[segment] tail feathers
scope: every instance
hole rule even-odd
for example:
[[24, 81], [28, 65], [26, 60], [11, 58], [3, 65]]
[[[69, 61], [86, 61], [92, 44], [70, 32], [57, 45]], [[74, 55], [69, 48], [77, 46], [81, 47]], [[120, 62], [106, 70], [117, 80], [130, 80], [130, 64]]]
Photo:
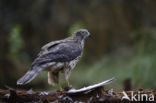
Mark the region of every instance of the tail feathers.
[[33, 68], [35, 67], [32, 68], [34, 69], [29, 70], [24, 76], [17, 81], [17, 85], [23, 85], [28, 83], [32, 81], [44, 68], [38, 67]]

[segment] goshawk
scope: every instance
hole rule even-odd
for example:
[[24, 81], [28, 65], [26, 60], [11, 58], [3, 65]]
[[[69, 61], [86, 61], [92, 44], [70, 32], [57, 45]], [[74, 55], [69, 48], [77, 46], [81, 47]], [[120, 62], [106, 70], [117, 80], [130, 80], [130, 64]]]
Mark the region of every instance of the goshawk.
[[18, 86], [19, 85], [23, 85], [28, 83], [34, 79], [40, 72], [44, 70], [48, 71], [48, 83], [52, 85], [56, 85], [56, 83], [59, 87], [59, 72], [63, 72], [65, 76], [65, 80], [66, 80], [68, 86], [69, 86], [69, 82], [68, 82], [71, 72], [74, 68], [82, 55], [85, 39], [91, 34], [85, 29], [80, 29], [75, 32], [74, 32], [72, 36], [65, 39], [51, 42], [47, 44], [42, 47], [40, 52], [37, 57], [32, 64], [30, 70], [21, 78], [17, 81]]

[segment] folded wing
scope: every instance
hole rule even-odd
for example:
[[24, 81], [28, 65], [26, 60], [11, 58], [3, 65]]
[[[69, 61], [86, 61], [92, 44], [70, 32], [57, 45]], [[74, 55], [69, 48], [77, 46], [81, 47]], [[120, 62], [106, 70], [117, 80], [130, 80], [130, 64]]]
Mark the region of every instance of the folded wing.
[[82, 49], [79, 43], [73, 42], [68, 42], [64, 43], [58, 43], [55, 45], [54, 45], [47, 49], [46, 53], [43, 53], [41, 54], [36, 58], [32, 64], [32, 66], [30, 70], [21, 78], [17, 81], [17, 84], [22, 85], [22, 84], [26, 84], [33, 80], [42, 70], [47, 67], [54, 63], [65, 62], [69, 62], [73, 60], [79, 56], [81, 55]]

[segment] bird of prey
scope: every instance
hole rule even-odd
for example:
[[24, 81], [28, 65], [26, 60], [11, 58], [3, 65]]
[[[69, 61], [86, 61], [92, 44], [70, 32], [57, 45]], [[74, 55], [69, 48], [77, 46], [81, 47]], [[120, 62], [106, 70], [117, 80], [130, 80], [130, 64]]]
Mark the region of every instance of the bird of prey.
[[68, 86], [70, 86], [69, 82], [68, 82], [71, 72], [75, 67], [78, 61], [79, 61], [83, 51], [85, 39], [90, 36], [90, 34], [87, 29], [80, 29], [76, 31], [75, 31], [72, 36], [62, 40], [54, 41], [51, 42], [47, 44], [42, 47], [40, 52], [38, 55], [38, 56], [33, 62], [30, 69], [29, 70], [24, 76], [17, 81], [17, 85], [23, 85], [28, 83], [34, 79], [41, 71], [48, 71], [48, 83], [51, 85], [58, 85], [59, 89], [62, 87], [59, 84], [59, 72], [60, 72], [64, 73], [65, 79]]

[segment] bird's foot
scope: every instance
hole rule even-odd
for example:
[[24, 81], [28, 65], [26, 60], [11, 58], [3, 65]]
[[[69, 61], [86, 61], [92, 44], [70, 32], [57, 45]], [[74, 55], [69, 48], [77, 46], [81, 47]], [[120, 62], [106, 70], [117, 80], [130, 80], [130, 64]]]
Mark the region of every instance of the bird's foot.
[[58, 86], [58, 91], [63, 91], [63, 89], [59, 83], [58, 85], [57, 88]]
[[71, 86], [68, 80], [67, 83], [67, 87], [68, 87], [72, 88], [72, 84]]
[[68, 86], [64, 88], [64, 91], [68, 91], [73, 88]]

